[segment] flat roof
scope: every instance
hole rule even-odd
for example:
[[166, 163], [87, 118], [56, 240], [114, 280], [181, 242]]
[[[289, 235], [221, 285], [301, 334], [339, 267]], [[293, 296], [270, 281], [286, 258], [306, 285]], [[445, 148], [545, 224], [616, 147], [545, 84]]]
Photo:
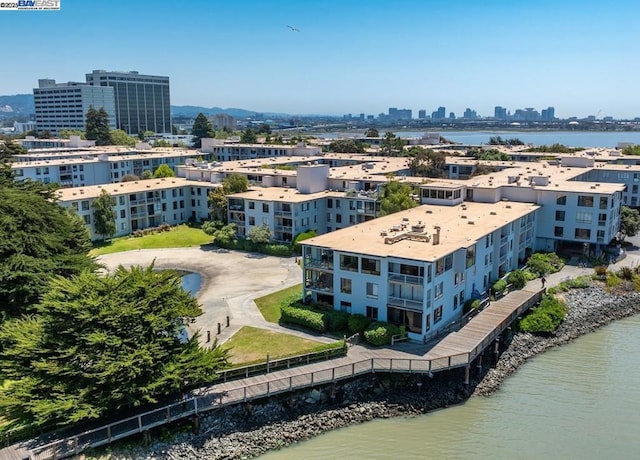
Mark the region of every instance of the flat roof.
[[266, 201], [292, 203], [304, 202], [327, 197], [346, 198], [347, 192], [327, 191], [306, 194], [298, 192], [295, 188], [273, 187], [260, 187], [248, 191], [227, 196], [231, 198], [239, 198], [260, 201]]
[[[338, 230], [306, 240], [302, 244], [345, 252], [360, 253], [380, 257], [394, 257], [425, 261], [434, 261], [462, 247], [469, 247], [491, 232], [541, 207], [535, 204], [503, 201], [496, 203], [484, 203], [468, 202], [455, 206], [442, 206], [424, 205]], [[406, 239], [386, 245], [384, 231], [389, 238], [403, 232], [391, 230], [405, 223], [409, 227], [419, 222], [425, 225], [424, 231], [430, 236], [429, 242]], [[436, 225], [440, 227], [440, 243], [434, 246], [433, 239]], [[360, 252], [356, 248], [363, 248], [364, 252]]]
[[103, 189], [112, 195], [117, 195], [131, 193], [135, 193], [167, 189], [185, 186], [194, 186], [210, 188], [214, 188], [220, 185], [213, 184], [206, 182], [195, 181], [182, 178], [167, 178], [143, 180], [81, 187], [65, 188], [55, 191], [62, 202], [94, 198], [100, 195]]

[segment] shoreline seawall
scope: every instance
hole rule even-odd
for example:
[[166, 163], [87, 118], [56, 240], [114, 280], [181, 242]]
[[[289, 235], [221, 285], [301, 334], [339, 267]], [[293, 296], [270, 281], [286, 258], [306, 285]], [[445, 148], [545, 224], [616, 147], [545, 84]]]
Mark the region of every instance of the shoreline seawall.
[[458, 369], [430, 377], [422, 375], [375, 374], [332, 387], [326, 387], [276, 398], [260, 403], [230, 407], [201, 417], [200, 434], [196, 435], [184, 430], [167, 440], [156, 441], [147, 447], [123, 448], [114, 445], [111, 453], [96, 457], [103, 459], [210, 459], [249, 458], [305, 440], [331, 430], [372, 420], [403, 416], [415, 416], [464, 402], [471, 396], [489, 396], [499, 389], [502, 383], [530, 358], [551, 348], [565, 344], [580, 336], [596, 330], [612, 321], [640, 313], [640, 293], [611, 294], [598, 287], [575, 289], [562, 294], [569, 308], [567, 318], [554, 334], [544, 337], [521, 333], [515, 334], [496, 362], [489, 352], [483, 362], [496, 365], [475, 368], [469, 386], [463, 384], [464, 370]]

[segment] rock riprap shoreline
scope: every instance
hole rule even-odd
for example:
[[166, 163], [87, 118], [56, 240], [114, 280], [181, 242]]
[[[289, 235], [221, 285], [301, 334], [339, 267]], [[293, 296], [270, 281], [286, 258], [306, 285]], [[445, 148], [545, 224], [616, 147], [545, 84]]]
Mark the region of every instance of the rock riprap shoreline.
[[640, 293], [613, 294], [597, 287], [583, 289], [575, 289], [562, 294], [567, 302], [568, 310], [567, 318], [555, 333], [546, 337], [523, 333], [515, 334], [495, 366], [477, 371], [469, 386], [463, 385], [463, 370], [459, 369], [429, 377], [424, 375], [375, 375], [339, 385], [272, 399], [267, 402], [226, 408], [201, 417], [200, 432], [196, 435], [191, 433], [189, 427], [165, 441], [154, 441], [149, 447], [114, 447], [110, 453], [97, 458], [117, 460], [134, 459], [209, 460], [249, 458], [308, 439], [327, 431], [376, 419], [404, 416], [414, 416], [462, 402], [472, 395], [488, 396], [499, 389], [502, 382], [530, 358], [550, 348], [564, 344], [580, 336], [593, 331], [615, 320], [640, 313]]

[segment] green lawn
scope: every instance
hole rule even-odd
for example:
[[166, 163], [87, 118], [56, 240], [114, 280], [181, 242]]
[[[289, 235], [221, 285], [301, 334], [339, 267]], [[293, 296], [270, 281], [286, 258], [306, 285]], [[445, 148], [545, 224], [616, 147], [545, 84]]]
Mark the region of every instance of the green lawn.
[[90, 254], [95, 256], [112, 253], [138, 249], [174, 248], [183, 247], [196, 246], [210, 243], [213, 238], [199, 228], [192, 227], [183, 224], [172, 228], [171, 231], [152, 234], [140, 237], [127, 236], [113, 239], [109, 242], [105, 244], [99, 243], [91, 250]]
[[246, 363], [260, 361], [264, 361], [268, 352], [270, 359], [279, 358], [307, 353], [314, 351], [320, 351], [327, 348], [336, 346], [339, 342], [329, 345], [312, 340], [304, 339], [293, 335], [265, 330], [248, 326], [243, 327], [226, 342], [223, 346], [226, 348], [231, 348], [231, 357], [230, 361], [234, 364]]
[[256, 299], [255, 302], [266, 321], [274, 323], [279, 323], [281, 313], [280, 311], [280, 307], [283, 301], [296, 295], [301, 299], [302, 289], [302, 284], [293, 286]]

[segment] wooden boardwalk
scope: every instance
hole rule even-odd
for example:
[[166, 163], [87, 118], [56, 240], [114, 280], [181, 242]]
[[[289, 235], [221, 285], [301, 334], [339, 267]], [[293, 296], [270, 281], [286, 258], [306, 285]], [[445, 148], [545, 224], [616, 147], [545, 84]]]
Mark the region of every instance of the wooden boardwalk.
[[14, 460], [28, 458], [33, 460], [61, 458], [81, 453], [85, 448], [96, 447], [172, 422], [226, 406], [334, 382], [376, 372], [420, 373], [424, 374], [462, 367], [469, 369], [470, 364], [487, 347], [521, 314], [540, 300], [543, 290], [529, 286], [511, 293], [492, 303], [458, 331], [448, 335], [428, 352], [424, 346], [401, 346], [395, 349], [367, 349], [363, 347], [351, 347], [347, 356], [241, 379], [216, 384], [196, 391], [188, 399], [61, 440], [34, 447], [34, 440], [0, 450], [0, 460]]
[[542, 288], [525, 287], [524, 289], [514, 291], [494, 302], [469, 321], [462, 329], [447, 336], [426, 354], [425, 359], [439, 359], [449, 356], [463, 354], [469, 354], [468, 365], [519, 316], [530, 307], [539, 301], [544, 291]]

